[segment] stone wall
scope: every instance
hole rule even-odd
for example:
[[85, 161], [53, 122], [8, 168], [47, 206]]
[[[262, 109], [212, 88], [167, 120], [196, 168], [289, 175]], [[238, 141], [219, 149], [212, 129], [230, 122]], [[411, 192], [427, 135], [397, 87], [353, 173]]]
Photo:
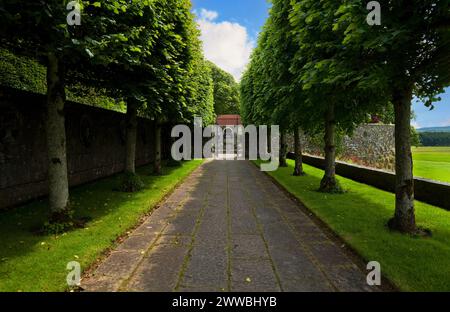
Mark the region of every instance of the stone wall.
[[[345, 162], [337, 161], [336, 164], [336, 173], [341, 176], [375, 187], [388, 192], [395, 193], [395, 175], [393, 172], [382, 170], [351, 164]], [[414, 199], [433, 205], [450, 211], [450, 202], [448, 199], [448, 195], [450, 192], [450, 184], [421, 178], [414, 178]], [[325, 160], [321, 157], [305, 155], [303, 158], [304, 163], [324, 170]], [[289, 153], [287, 158], [294, 159], [294, 153]]]
[[[365, 124], [357, 128], [351, 137], [345, 136], [341, 139], [338, 148], [338, 159], [352, 163], [387, 170], [393, 170], [395, 163], [395, 148], [394, 125], [372, 124]], [[323, 156], [323, 146], [316, 143], [311, 139], [304, 135], [301, 138], [304, 145], [304, 152], [311, 155]], [[289, 150], [293, 152], [293, 136], [289, 134], [288, 138]]]
[[[0, 89], [0, 209], [18, 204], [48, 194], [47, 177], [47, 161], [45, 131], [45, 96], [8, 89]], [[71, 186], [78, 185], [115, 174], [123, 170], [125, 154], [125, 115], [120, 113], [69, 102], [66, 106], [66, 126], [69, 181]], [[147, 164], [153, 161], [153, 134], [154, 124], [148, 119], [139, 119], [137, 146], [137, 157], [136, 161], [138, 166]]]

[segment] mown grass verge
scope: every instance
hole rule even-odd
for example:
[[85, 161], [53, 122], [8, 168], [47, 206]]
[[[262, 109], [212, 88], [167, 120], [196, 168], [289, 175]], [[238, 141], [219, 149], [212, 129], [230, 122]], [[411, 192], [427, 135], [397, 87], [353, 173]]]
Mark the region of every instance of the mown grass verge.
[[176, 168], [165, 168], [162, 176], [153, 176], [146, 174], [151, 171], [147, 166], [137, 171], [145, 185], [144, 190], [132, 194], [112, 191], [117, 187], [120, 180], [119, 176], [109, 178], [76, 188], [71, 193], [71, 205], [75, 210], [75, 217], [87, 217], [91, 219], [84, 229], [79, 229], [60, 235], [52, 235], [40, 236], [33, 233], [33, 229], [39, 228], [45, 222], [49, 212], [45, 200], [38, 201], [4, 212], [0, 212], [0, 291], [62, 291], [67, 290], [66, 277], [68, 273], [66, 266], [69, 261], [78, 261], [83, 269], [87, 268], [109, 248], [114, 247], [116, 240], [139, 222], [140, 218], [151, 211], [172, 189], [203, 162], [199, 161], [183, 162], [183, 166]]
[[386, 226], [387, 220], [393, 216], [395, 195], [364, 184], [340, 177], [341, 186], [348, 191], [344, 194], [332, 195], [317, 192], [324, 171], [305, 165], [306, 177], [293, 177], [293, 161], [288, 161], [289, 168], [280, 168], [276, 171], [268, 173], [300, 201], [367, 261], [376, 261], [380, 262], [383, 274], [398, 288], [405, 291], [450, 291], [450, 212], [420, 202], [416, 203], [417, 222], [419, 226], [430, 229], [434, 235], [429, 238], [418, 238], [391, 232]]

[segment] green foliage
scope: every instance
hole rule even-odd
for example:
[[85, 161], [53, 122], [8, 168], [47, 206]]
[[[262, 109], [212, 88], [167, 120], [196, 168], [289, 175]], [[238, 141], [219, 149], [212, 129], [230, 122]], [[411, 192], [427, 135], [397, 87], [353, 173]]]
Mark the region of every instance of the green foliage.
[[[449, 67], [450, 43], [450, 33], [448, 23], [450, 16], [450, 4], [447, 0], [429, 1], [418, 0], [380, 1], [382, 12], [382, 27], [373, 27], [368, 25], [365, 19], [367, 12], [360, 0], [345, 0], [340, 3], [336, 16], [335, 28], [345, 31], [342, 43], [348, 48], [359, 50], [360, 59], [368, 70], [364, 71], [368, 76], [363, 80], [370, 81], [387, 81], [382, 90], [387, 93], [390, 99], [399, 90], [411, 88], [416, 96], [429, 106], [437, 100], [437, 94], [443, 93], [443, 88], [450, 83]], [[378, 68], [382, 70], [370, 74], [371, 68]]]
[[395, 124], [395, 115], [394, 108], [391, 102], [385, 107], [381, 108], [376, 114], [376, 115], [382, 123], [387, 124]]
[[450, 132], [423, 132], [419, 134], [421, 145], [426, 146], [450, 146]]
[[213, 63], [208, 61], [208, 65], [211, 69], [211, 73], [214, 86], [214, 102], [215, 112], [217, 115], [236, 114], [240, 114], [239, 95], [239, 84], [237, 83], [232, 75], [226, 72]]
[[99, 71], [93, 65], [93, 57], [100, 47], [107, 45], [118, 38], [116, 33], [112, 33], [115, 29], [120, 13], [130, 15], [134, 13], [140, 13], [135, 10], [116, 12], [118, 6], [123, 6], [127, 9], [136, 8], [140, 6], [137, 1], [128, 2], [124, 0], [104, 1], [100, 7], [91, 1], [79, 1], [82, 9], [82, 22], [80, 26], [69, 26], [66, 20], [68, 12], [64, 3], [58, 0], [50, 0], [45, 2], [45, 6], [31, 2], [23, 2], [15, 0], [3, 0], [0, 15], [2, 21], [0, 45], [16, 54], [29, 57], [46, 66], [50, 54], [55, 55], [58, 60], [64, 64], [65, 71], [73, 74], [66, 76], [68, 83], [70, 79], [78, 80], [79, 74], [88, 75]]
[[39, 234], [44, 235], [56, 235], [68, 232], [77, 228], [83, 228], [82, 223], [74, 218], [74, 211], [70, 205], [64, 210], [57, 213], [52, 213], [49, 221], [45, 222], [42, 228], [40, 229]]
[[[112, 0], [100, 2], [81, 1], [82, 13], [82, 22], [80, 26], [72, 27], [67, 25], [66, 19], [67, 13], [65, 6], [58, 0], [46, 1], [46, 10], [36, 9], [36, 4], [29, 2], [18, 4], [16, 0], [5, 0], [2, 4], [4, 8], [0, 13], [2, 20], [0, 46], [19, 56], [25, 56], [46, 66], [48, 53], [54, 53], [63, 64], [66, 70], [64, 78], [68, 85], [74, 86], [68, 94], [70, 99], [109, 108], [125, 111], [124, 105], [130, 99], [137, 99], [140, 104], [139, 111], [141, 115], [164, 120], [183, 121], [192, 119], [192, 115], [200, 115], [209, 123], [214, 121], [212, 83], [202, 54], [199, 33], [191, 11], [191, 4], [189, 0], [168, 0], [140, 1]], [[32, 87], [44, 93], [45, 85], [44, 67], [39, 68], [37, 64], [31, 63], [34, 67], [26, 65], [30, 72], [20, 70], [24, 76], [34, 79], [36, 75], [24, 75], [30, 73], [42, 73], [35, 78], [40, 84]]]
[[335, 105], [337, 125], [343, 130], [350, 131], [359, 123], [367, 121], [367, 115], [379, 115], [384, 122], [393, 123], [393, 109], [390, 101], [395, 91], [414, 84], [416, 95], [430, 105], [449, 82], [449, 39], [448, 22], [449, 6], [448, 1], [412, 1], [382, 2], [383, 27], [369, 26], [366, 21], [368, 10], [360, 0], [325, 1], [305, 0], [274, 0], [269, 18], [259, 38], [258, 45], [252, 56], [251, 62], [241, 84], [242, 114], [245, 122], [266, 123], [282, 121], [291, 125], [298, 122], [307, 133], [316, 131], [329, 105]]
[[187, 107], [183, 116], [186, 122], [192, 123], [194, 117], [201, 117], [205, 126], [214, 124], [216, 115], [214, 111], [214, 88], [211, 76], [211, 71], [206, 61], [200, 56], [192, 62], [192, 67], [186, 80], [185, 85], [187, 88], [186, 99], [189, 105]]
[[339, 2], [306, 0], [307, 1], [289, 1], [275, 0], [268, 20], [260, 37], [249, 67], [243, 78], [241, 85], [242, 109], [243, 119], [248, 123], [258, 123], [277, 124], [289, 130], [299, 126], [308, 134], [314, 134], [322, 129], [324, 116], [331, 104], [335, 106], [337, 126], [343, 131], [350, 132], [360, 123], [365, 122], [368, 114], [379, 111], [386, 102], [380, 89], [384, 81], [371, 81], [365, 80], [363, 63], [355, 61], [356, 50], [343, 49], [344, 30], [334, 29], [335, 14], [339, 7]]
[[[268, 30], [266, 25], [258, 40], [258, 45], [252, 53], [251, 60], [247, 70], [244, 74], [241, 81], [241, 116], [245, 124], [266, 125], [272, 124], [272, 115], [275, 104], [273, 97], [274, 91], [270, 84], [269, 76], [266, 71], [269, 65], [265, 63], [264, 56], [266, 45], [270, 31]], [[269, 107], [273, 104], [272, 108]]]
[[56, 235], [68, 232], [69, 230], [73, 229], [74, 225], [72, 222], [59, 222], [55, 223], [45, 222], [42, 230], [43, 234], [48, 235]]
[[[107, 42], [92, 51], [94, 62], [103, 66], [106, 70], [97, 73], [96, 78], [101, 80], [99, 85], [116, 98], [122, 98], [127, 102], [137, 103], [140, 114], [153, 118], [165, 116], [171, 109], [175, 111], [178, 100], [183, 93], [181, 82], [187, 73], [190, 59], [189, 41], [183, 40], [186, 32], [186, 20], [190, 13], [185, 1], [163, 0], [156, 1], [133, 1], [124, 3], [126, 11], [115, 16], [115, 23], [107, 30], [111, 33]], [[87, 77], [87, 83], [91, 82], [91, 77]]]
[[210, 68], [207, 61], [204, 59], [200, 37], [200, 32], [195, 21], [194, 16], [191, 12], [191, 4], [189, 0], [182, 0], [185, 12], [183, 21], [183, 42], [187, 43], [186, 47], [185, 56], [187, 62], [185, 63], [186, 69], [179, 82], [178, 87], [181, 91], [180, 96], [175, 101], [176, 105], [169, 115], [172, 122], [181, 121], [192, 123], [195, 116], [202, 117], [204, 124], [209, 125], [215, 123], [214, 100], [214, 87]]
[[0, 49], [0, 85], [37, 93], [44, 94], [46, 93], [46, 73], [45, 68], [34, 61], [30, 59], [17, 57], [10, 52], [4, 49]]
[[118, 189], [119, 191], [124, 192], [132, 193], [137, 192], [143, 189], [145, 185], [144, 184], [141, 179], [137, 174], [127, 172], [127, 173], [122, 174], [119, 184]]
[[383, 91], [386, 84], [385, 80], [376, 78], [381, 68], [373, 67], [367, 67], [359, 57], [366, 57], [360, 55], [360, 47], [346, 46], [344, 42], [346, 33], [344, 27], [335, 27], [336, 16], [342, 1], [319, 1], [309, 0], [303, 1], [291, 0], [292, 9], [288, 18], [293, 28], [291, 34], [298, 47], [295, 54], [290, 70], [295, 74], [297, 87], [302, 89], [306, 97], [304, 112], [309, 114], [306, 123], [306, 129], [314, 128], [314, 124], [321, 120], [330, 105], [335, 105], [336, 123], [343, 131], [350, 132], [359, 124], [366, 121], [367, 114], [375, 113], [382, 109], [388, 102]]
[[411, 145], [416, 147], [421, 145], [421, 140], [419, 134], [415, 128], [413, 127], [411, 127]]
[[[47, 90], [46, 79], [46, 68], [38, 63], [29, 58], [17, 56], [4, 49], [0, 49], [0, 85], [40, 94], [46, 94]], [[117, 111], [124, 112], [124, 103], [120, 101], [116, 101], [106, 95], [106, 91], [96, 90], [91, 87], [87, 87], [78, 84], [67, 86], [67, 99], [71, 101]]]

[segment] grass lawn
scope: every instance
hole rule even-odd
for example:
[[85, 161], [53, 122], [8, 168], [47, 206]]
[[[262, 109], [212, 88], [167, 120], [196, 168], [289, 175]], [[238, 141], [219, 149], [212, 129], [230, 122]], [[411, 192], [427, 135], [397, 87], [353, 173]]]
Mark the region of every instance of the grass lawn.
[[450, 183], [450, 147], [413, 147], [412, 152], [413, 152], [414, 166], [414, 175], [417, 177], [421, 177], [434, 180]]
[[84, 269], [88, 268], [103, 252], [114, 245], [116, 239], [135, 226], [138, 221], [144, 214], [149, 212], [156, 204], [184, 178], [200, 165], [202, 161], [184, 162], [182, 167], [176, 168], [164, 168], [164, 175], [158, 177], [146, 175], [150, 168], [141, 168], [139, 172], [146, 186], [143, 191], [132, 194], [111, 191], [118, 185], [118, 177], [109, 178], [76, 188], [71, 193], [71, 201], [75, 208], [77, 216], [87, 216], [92, 218], [85, 229], [80, 229], [58, 236], [35, 236], [30, 230], [43, 224], [49, 212], [45, 201], [39, 201], [8, 211], [0, 213], [0, 291], [63, 291], [67, 289], [66, 278], [67, 273], [66, 266], [69, 261], [78, 261]]
[[317, 192], [323, 172], [305, 164], [306, 177], [292, 177], [293, 167], [293, 161], [288, 161], [290, 168], [281, 168], [277, 171], [269, 173], [291, 193], [301, 200], [304, 204], [368, 261], [380, 261], [383, 274], [388, 278], [400, 289], [406, 291], [450, 291], [450, 212], [417, 201], [417, 219], [418, 225], [432, 230], [433, 234], [432, 238], [417, 238], [390, 232], [385, 225], [394, 212], [395, 195], [342, 177], [338, 178], [342, 185], [348, 192], [341, 195], [330, 195]]

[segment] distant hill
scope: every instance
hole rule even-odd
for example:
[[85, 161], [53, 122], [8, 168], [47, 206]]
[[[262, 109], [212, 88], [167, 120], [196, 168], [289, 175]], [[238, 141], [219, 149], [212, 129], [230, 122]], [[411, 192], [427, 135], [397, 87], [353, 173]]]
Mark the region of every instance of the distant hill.
[[422, 128], [416, 130], [420, 133], [429, 132], [450, 132], [450, 126], [446, 126], [448, 127], [434, 127]]

